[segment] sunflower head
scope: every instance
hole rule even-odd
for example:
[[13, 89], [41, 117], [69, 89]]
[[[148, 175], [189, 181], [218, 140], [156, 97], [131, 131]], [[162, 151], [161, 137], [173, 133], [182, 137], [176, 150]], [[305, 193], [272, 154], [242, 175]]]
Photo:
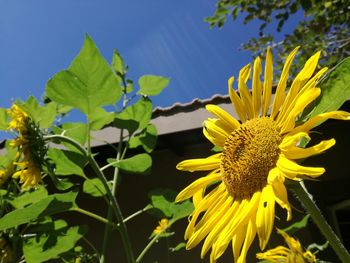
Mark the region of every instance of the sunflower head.
[[[323, 121], [330, 118], [350, 121], [350, 114], [343, 111], [326, 112], [315, 116], [303, 122], [297, 121], [305, 108], [317, 99], [321, 92], [316, 83], [328, 68], [323, 68], [315, 72], [321, 52], [318, 52], [309, 59], [288, 88], [289, 69], [299, 48], [295, 48], [288, 56], [279, 79], [274, 96], [272, 96], [273, 73], [272, 52], [267, 50], [264, 70], [260, 58], [255, 59], [253, 65], [248, 64], [239, 72], [237, 85], [234, 89], [234, 77], [228, 79], [228, 91], [237, 119], [216, 105], [207, 105], [206, 109], [216, 117], [204, 121], [203, 133], [211, 143], [223, 150], [206, 158], [186, 160], [177, 165], [177, 169], [188, 171], [209, 171], [208, 175], [196, 180], [178, 194], [176, 201], [182, 201], [191, 197], [195, 208], [191, 216], [185, 234], [188, 250], [204, 241], [201, 254], [203, 258], [210, 249], [210, 261], [215, 262], [231, 243], [235, 262], [244, 262], [249, 248], [257, 234], [260, 248], [264, 249], [269, 239], [274, 223], [276, 203], [287, 211], [287, 220], [291, 220], [291, 207], [289, 203], [285, 183], [286, 179], [299, 181], [304, 178], [317, 178], [325, 172], [324, 167], [308, 167], [300, 165], [297, 161], [323, 152], [336, 144], [334, 139], [326, 140], [307, 148], [300, 147], [300, 143], [303, 138], [310, 140], [309, 131]], [[247, 82], [250, 78], [253, 87], [249, 90]], [[260, 79], [264, 71], [264, 81]]]
[[41, 167], [44, 162], [44, 158], [47, 151], [46, 145], [43, 139], [43, 136], [39, 127], [19, 105], [13, 104], [8, 113], [11, 118], [8, 128], [13, 130], [17, 133], [17, 137], [10, 142], [11, 146], [18, 149], [16, 161], [14, 164], [19, 169], [11, 175], [14, 178], [20, 178], [20, 182], [22, 183], [24, 188], [29, 187], [35, 187], [40, 183], [42, 178], [41, 173]]
[[278, 230], [278, 233], [282, 235], [288, 247], [280, 246], [267, 251], [263, 253], [259, 253], [256, 255], [258, 259], [267, 260], [273, 263], [316, 263], [316, 256], [312, 252], [308, 250], [304, 251], [299, 241], [290, 236], [282, 230]]

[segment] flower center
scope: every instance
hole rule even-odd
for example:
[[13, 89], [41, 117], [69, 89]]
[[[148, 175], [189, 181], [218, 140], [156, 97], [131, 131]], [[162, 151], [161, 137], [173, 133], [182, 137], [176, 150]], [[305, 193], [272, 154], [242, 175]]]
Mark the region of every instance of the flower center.
[[247, 199], [251, 198], [254, 193], [261, 190], [267, 183], [267, 177], [271, 169], [275, 167], [280, 152], [279, 145], [282, 139], [278, 131], [276, 123], [270, 117], [263, 117], [250, 120], [241, 125], [239, 129], [234, 130], [226, 140], [221, 159], [221, 171], [225, 185], [229, 193], [234, 197], [239, 200]]

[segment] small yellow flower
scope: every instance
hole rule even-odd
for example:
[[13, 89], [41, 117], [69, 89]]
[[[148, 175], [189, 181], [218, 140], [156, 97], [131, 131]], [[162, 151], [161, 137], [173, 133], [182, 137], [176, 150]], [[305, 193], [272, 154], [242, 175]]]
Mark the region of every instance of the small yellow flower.
[[168, 222], [169, 222], [167, 218], [164, 218], [160, 220], [159, 223], [159, 224], [153, 232], [155, 233], [153, 234], [159, 234], [165, 230], [168, 226]]
[[278, 233], [283, 236], [289, 248], [283, 246], [279, 246], [263, 253], [259, 253], [256, 255], [258, 259], [271, 261], [273, 263], [312, 263], [316, 262], [316, 257], [310, 250], [304, 251], [299, 241], [290, 236], [282, 230], [278, 230]]
[[31, 141], [31, 137], [30, 133], [31, 129], [30, 124], [31, 120], [29, 116], [19, 105], [13, 104], [11, 108], [8, 111], [8, 113], [11, 118], [9, 125], [9, 129], [11, 129], [18, 133], [18, 137], [11, 141], [10, 145], [15, 148], [18, 148], [15, 165], [21, 169], [13, 173], [12, 178], [19, 178], [23, 188], [31, 187], [35, 187], [41, 182], [42, 178], [41, 172], [40, 165], [37, 161], [35, 150], [33, 149], [33, 145], [34, 145]]
[[[308, 105], [317, 99], [322, 92], [316, 85], [321, 76], [326, 72], [328, 68], [323, 68], [315, 73], [320, 55], [320, 51], [310, 58], [291, 84], [288, 91], [287, 86], [290, 68], [299, 48], [295, 48], [287, 58], [278, 83], [274, 97], [272, 97], [273, 71], [272, 52], [268, 49], [266, 56], [263, 83], [260, 78], [263, 70], [260, 58], [255, 59], [253, 67], [249, 64], [242, 68], [239, 74], [237, 89], [233, 89], [233, 76], [228, 81], [228, 89], [233, 108], [239, 117], [239, 121], [216, 105], [207, 105], [206, 109], [216, 117], [205, 120], [203, 132], [207, 139], [223, 151], [205, 158], [186, 160], [177, 165], [177, 169], [187, 171], [208, 171], [209, 174], [196, 180], [177, 195], [176, 202], [192, 198], [194, 205], [194, 210], [190, 218], [185, 234], [187, 249], [191, 249], [204, 240], [201, 253], [202, 258], [210, 251], [210, 262], [214, 262], [222, 256], [231, 242], [235, 262], [244, 263], [249, 249], [257, 235], [261, 251], [265, 248], [269, 240], [274, 223], [275, 213], [275, 205], [277, 204], [287, 211], [287, 220], [291, 220], [291, 210], [285, 184], [286, 179], [299, 180], [306, 177], [317, 178], [325, 172], [324, 167], [308, 167], [298, 164], [298, 160], [322, 153], [336, 144], [334, 139], [325, 140], [311, 147], [303, 148], [298, 146], [302, 138], [310, 139], [309, 133], [311, 129], [327, 119], [350, 120], [350, 113], [342, 111], [335, 111], [319, 114], [302, 123], [297, 122], [298, 117]], [[252, 90], [248, 89], [247, 82], [252, 72]]]

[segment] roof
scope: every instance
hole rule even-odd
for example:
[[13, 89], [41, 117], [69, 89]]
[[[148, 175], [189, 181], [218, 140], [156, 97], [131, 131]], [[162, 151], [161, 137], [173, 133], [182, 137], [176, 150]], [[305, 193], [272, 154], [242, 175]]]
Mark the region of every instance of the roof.
[[[210, 117], [214, 117], [205, 109], [205, 105], [210, 104], [214, 104], [219, 106], [237, 118], [236, 114], [233, 111], [229, 96], [216, 94], [207, 99], [195, 99], [188, 103], [176, 103], [169, 107], [156, 107], [153, 111], [151, 123], [157, 127], [158, 135], [161, 135], [185, 131], [202, 128], [203, 124], [203, 121]], [[120, 131], [114, 127], [107, 127], [99, 131], [93, 133], [93, 137], [92, 146], [100, 146], [109, 143], [115, 143], [119, 141]], [[104, 139], [97, 139], [102, 138]]]

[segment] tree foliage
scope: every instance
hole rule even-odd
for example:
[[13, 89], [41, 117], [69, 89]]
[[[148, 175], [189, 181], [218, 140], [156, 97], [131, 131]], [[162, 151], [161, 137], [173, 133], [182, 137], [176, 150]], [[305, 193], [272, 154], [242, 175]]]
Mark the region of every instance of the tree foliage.
[[[318, 50], [322, 50], [323, 64], [332, 67], [338, 62], [350, 55], [350, 2], [346, 0], [330, 0], [326, 1], [306, 0], [295, 0], [291, 1], [283, 0], [273, 0], [269, 1], [255, 0], [218, 0], [215, 12], [211, 17], [205, 18], [211, 27], [222, 27], [230, 15], [235, 21], [241, 16], [243, 16], [243, 23], [246, 24], [256, 19], [260, 20], [259, 36], [251, 38], [247, 43], [242, 44], [243, 49], [253, 51], [254, 56], [260, 55], [263, 57], [266, 46], [272, 46], [275, 52], [279, 53], [277, 60], [279, 68], [283, 65], [284, 57], [296, 46], [302, 46], [301, 56], [298, 57], [298, 66], [303, 65], [308, 58]], [[297, 12], [303, 12], [304, 16], [299, 22], [291, 34], [285, 34], [282, 41], [277, 42], [272, 32], [269, 31], [267, 26], [275, 20], [278, 26], [272, 30], [276, 30], [281, 33], [287, 20], [294, 19]]]

